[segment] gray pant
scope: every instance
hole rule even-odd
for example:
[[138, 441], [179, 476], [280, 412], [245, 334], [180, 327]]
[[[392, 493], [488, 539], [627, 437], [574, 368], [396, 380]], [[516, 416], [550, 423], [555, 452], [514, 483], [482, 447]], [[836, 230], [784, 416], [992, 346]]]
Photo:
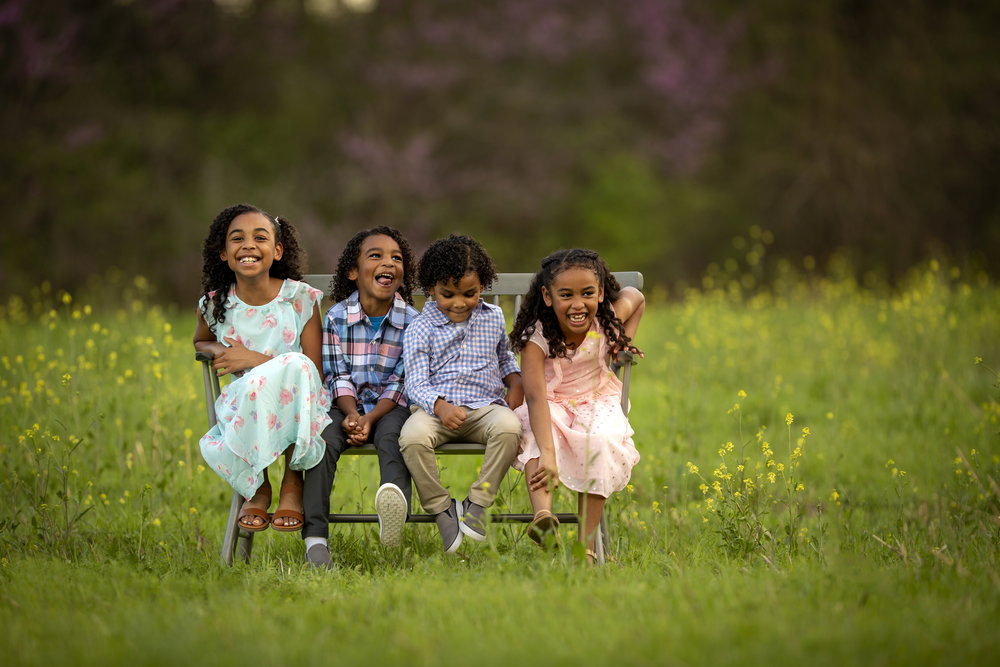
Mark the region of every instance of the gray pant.
[[[326, 452], [320, 463], [305, 472], [303, 493], [304, 521], [301, 537], [329, 537], [330, 496], [338, 462], [342, 453], [350, 447], [341, 425], [346, 415], [334, 405], [329, 412], [332, 422], [324, 429], [322, 436], [326, 444]], [[377, 453], [380, 475], [380, 484], [392, 482], [400, 488], [405, 496], [408, 510], [411, 506], [411, 477], [400, 452], [399, 435], [404, 423], [410, 415], [409, 409], [397, 406], [377, 421], [370, 435], [369, 442], [374, 443]]]
[[497, 494], [499, 487], [517, 452], [522, 431], [520, 420], [508, 407], [496, 404], [477, 409], [467, 409], [467, 419], [457, 431], [449, 429], [435, 416], [430, 415], [422, 408], [414, 405], [412, 414], [403, 426], [399, 439], [399, 445], [425, 511], [430, 514], [436, 514], [448, 509], [451, 497], [449, 491], [441, 484], [435, 453], [437, 446], [452, 441], [482, 443], [486, 445], [480, 475], [469, 490], [469, 498], [482, 507], [491, 506]]

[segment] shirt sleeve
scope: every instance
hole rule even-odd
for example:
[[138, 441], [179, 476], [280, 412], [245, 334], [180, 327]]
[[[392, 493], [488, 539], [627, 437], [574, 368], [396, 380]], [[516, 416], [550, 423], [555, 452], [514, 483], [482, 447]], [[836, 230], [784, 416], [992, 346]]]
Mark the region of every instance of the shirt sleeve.
[[328, 313], [324, 322], [322, 348], [323, 372], [324, 380], [334, 399], [343, 396], [351, 396], [357, 399], [357, 394], [343, 350], [337, 320], [335, 313], [337, 307], [333, 306]]
[[511, 349], [508, 338], [506, 334], [506, 326], [504, 317], [501, 311], [499, 315], [501, 335], [500, 339], [497, 345], [497, 355], [499, 362], [499, 370], [501, 379], [513, 373], [520, 373], [520, 369], [515, 355]]
[[528, 342], [533, 343], [541, 349], [544, 357], [548, 358], [550, 351], [550, 347], [547, 340], [544, 335], [541, 322], [539, 321], [535, 323], [535, 328]]
[[402, 331], [398, 339], [400, 351], [393, 372], [388, 379], [386, 388], [380, 397], [392, 400], [403, 407], [407, 407], [409, 402], [405, 377], [405, 357], [403, 347], [403, 338], [409, 327], [420, 313], [407, 304], [403, 306], [403, 322]]
[[316, 305], [321, 302], [323, 294], [320, 290], [313, 288], [306, 283], [298, 281], [288, 281], [282, 295], [291, 301], [298, 332], [300, 333], [311, 318]]
[[392, 374], [388, 377], [385, 388], [379, 398], [392, 400], [401, 406], [406, 407], [407, 401], [404, 395], [404, 387], [405, 367], [404, 356], [402, 355], [397, 360]]
[[404, 336], [403, 354], [406, 392], [407, 396], [431, 415], [435, 415], [433, 407], [438, 395], [431, 385], [429, 379], [431, 344], [431, 326], [425, 322], [423, 318], [418, 317], [405, 331]]

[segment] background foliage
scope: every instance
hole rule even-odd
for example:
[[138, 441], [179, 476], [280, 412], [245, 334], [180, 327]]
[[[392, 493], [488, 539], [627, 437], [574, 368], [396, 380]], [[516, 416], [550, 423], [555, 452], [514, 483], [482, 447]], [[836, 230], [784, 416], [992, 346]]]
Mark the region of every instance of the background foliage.
[[233, 202], [249, 200], [298, 223], [316, 270], [330, 268], [346, 237], [361, 227], [384, 222], [403, 229], [418, 251], [438, 235], [461, 230], [481, 237], [504, 270], [531, 270], [540, 256], [563, 244], [596, 246], [615, 267], [640, 268], [657, 284], [696, 280], [709, 262], [760, 254], [730, 241], [755, 226], [774, 235], [769, 257], [813, 261], [822, 271], [830, 257], [847, 252], [858, 271], [896, 277], [929, 253], [981, 264], [1000, 249], [996, 184], [1000, 138], [994, 123], [1000, 95], [999, 10], [995, 3], [912, 0], [884, 4], [846, 0], [731, 2], [558, 0], [491, 3], [318, 0], [134, 1], [1, 0], [0, 5], [0, 66], [4, 103], [0, 107], [0, 296], [23, 294], [44, 276], [63, 288], [113, 267], [146, 273], [162, 298], [190, 304], [198, 288], [198, 245], [214, 213]]

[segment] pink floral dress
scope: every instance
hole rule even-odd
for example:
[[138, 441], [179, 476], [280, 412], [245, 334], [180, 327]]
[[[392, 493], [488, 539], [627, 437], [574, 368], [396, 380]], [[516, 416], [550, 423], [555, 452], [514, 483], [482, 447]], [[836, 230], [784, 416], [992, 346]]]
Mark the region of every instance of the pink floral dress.
[[[633, 430], [621, 408], [622, 384], [608, 366], [609, 352], [605, 337], [595, 325], [577, 349], [568, 351], [565, 358], [548, 358], [549, 346], [539, 322], [528, 343], [539, 346], [545, 355], [545, 380], [560, 482], [571, 490], [607, 497], [625, 487], [640, 456], [632, 441]], [[527, 406], [523, 404], [514, 411], [522, 421], [523, 431], [520, 453], [512, 465], [522, 471], [526, 462], [541, 455], [531, 430]]]
[[[209, 466], [245, 498], [252, 497], [263, 481], [262, 471], [276, 460], [290, 444], [294, 444], [290, 464], [291, 469], [306, 470], [319, 463], [325, 452], [325, 444], [320, 434], [329, 422], [330, 396], [313, 362], [301, 352], [300, 334], [323, 293], [299, 281], [285, 280], [276, 299], [262, 306], [249, 306], [236, 296], [234, 284], [229, 290], [224, 320], [215, 326], [216, 339], [220, 342], [226, 337], [238, 340], [249, 349], [273, 356], [270, 360], [249, 370], [223, 387], [215, 406], [217, 422], [199, 441], [202, 454]], [[210, 327], [214, 322], [210, 308], [206, 318]]]

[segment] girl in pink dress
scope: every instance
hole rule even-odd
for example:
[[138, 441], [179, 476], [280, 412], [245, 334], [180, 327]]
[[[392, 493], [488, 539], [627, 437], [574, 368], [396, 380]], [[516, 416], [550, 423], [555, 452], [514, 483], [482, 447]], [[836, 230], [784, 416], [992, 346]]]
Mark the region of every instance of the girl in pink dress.
[[608, 366], [612, 355], [624, 349], [642, 355], [631, 343], [644, 310], [644, 296], [633, 287], [622, 288], [597, 253], [587, 249], [560, 250], [544, 259], [525, 296], [510, 336], [513, 348], [520, 352], [525, 403], [515, 411], [523, 423], [521, 450], [513, 466], [524, 471], [535, 516], [528, 529], [529, 537], [544, 547], [546, 534], [556, 532], [559, 521], [551, 511], [553, 491], [561, 484], [578, 493], [578, 509], [583, 527], [579, 535], [592, 562], [594, 558], [594, 540], [607, 496], [626, 487], [639, 456], [632, 439], [633, 432], [621, 407], [622, 384]]

